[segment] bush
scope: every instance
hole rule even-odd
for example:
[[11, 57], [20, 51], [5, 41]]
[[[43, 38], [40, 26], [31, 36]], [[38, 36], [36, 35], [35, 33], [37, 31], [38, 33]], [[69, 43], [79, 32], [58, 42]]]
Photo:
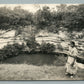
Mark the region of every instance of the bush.
[[52, 53], [55, 49], [55, 45], [48, 43], [42, 43], [40, 46], [40, 51], [43, 53]]
[[39, 45], [36, 41], [28, 40], [27, 43], [28, 48], [29, 46], [30, 52], [35, 52], [37, 48]]
[[56, 50], [57, 48], [59, 51], [63, 51], [63, 48], [61, 44], [59, 43], [58, 42]]
[[13, 44], [8, 44], [6, 47], [5, 45], [3, 49], [1, 49], [2, 53], [0, 55], [0, 59], [3, 60], [3, 59], [11, 57], [16, 56], [21, 53], [21, 52], [24, 47], [24, 45], [21, 45], [17, 43]]
[[14, 47], [20, 51], [18, 52], [23, 51], [21, 50], [25, 47], [24, 44], [21, 45], [17, 43], [16, 43], [12, 45], [14, 46]]

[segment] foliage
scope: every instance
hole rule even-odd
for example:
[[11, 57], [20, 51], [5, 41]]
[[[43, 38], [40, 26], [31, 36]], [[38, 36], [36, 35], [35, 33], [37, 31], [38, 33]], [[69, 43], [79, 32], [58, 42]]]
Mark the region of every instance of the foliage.
[[62, 51], [63, 51], [63, 48], [61, 44], [59, 43], [58, 42], [56, 49]]
[[24, 47], [24, 45], [21, 45], [17, 43], [13, 44], [9, 44], [6, 46], [4, 46], [4, 48], [0, 50], [1, 51], [3, 52], [0, 54], [0, 57], [2, 61], [3, 59], [11, 57], [16, 56], [21, 53], [21, 52]]
[[19, 27], [20, 26], [24, 27], [25, 26], [32, 25], [36, 26], [37, 29], [46, 29], [50, 31], [51, 32], [58, 31], [59, 27], [65, 27], [70, 31], [78, 31], [83, 29], [84, 27], [84, 4], [76, 5], [71, 5], [67, 6], [66, 4], [62, 4], [58, 6], [56, 6], [57, 10], [58, 11], [53, 10], [55, 11], [51, 11], [51, 10], [48, 6], [44, 6], [43, 8], [38, 10], [35, 14], [33, 14], [28, 11], [23, 9], [19, 6], [15, 7], [12, 11], [10, 8], [4, 7], [0, 7], [0, 29], [6, 30], [12, 28], [12, 29], [16, 29], [16, 31]]
[[84, 21], [84, 11], [83, 13], [84, 9], [84, 4], [78, 5], [72, 5], [68, 6], [64, 4], [60, 4], [62, 5], [57, 6], [57, 11], [53, 11], [52, 13], [48, 7], [43, 7], [43, 9], [38, 10], [37, 13], [37, 27], [42, 29], [46, 29], [47, 28], [50, 32], [54, 32], [54, 30], [58, 31], [58, 28], [62, 26], [62, 27], [66, 28], [70, 31], [79, 31], [80, 30], [81, 31], [84, 27], [84, 23], [83, 25]]
[[31, 24], [31, 21], [33, 24], [32, 17], [32, 13], [29, 12], [22, 9], [20, 8], [22, 7], [15, 7], [14, 10], [12, 10], [8, 8], [4, 7], [0, 7], [0, 29], [5, 29], [6, 30], [11, 28], [11, 25], [13, 27], [14, 25], [15, 29], [19, 28], [16, 26], [23, 26]]
[[32, 53], [36, 51], [36, 50], [39, 46], [39, 44], [34, 40], [28, 40], [27, 43], [28, 48], [29, 47], [31, 53], [32, 51]]
[[40, 51], [43, 53], [51, 53], [55, 50], [55, 46], [53, 44], [47, 43], [45, 43], [45, 42], [41, 44], [40, 47]]

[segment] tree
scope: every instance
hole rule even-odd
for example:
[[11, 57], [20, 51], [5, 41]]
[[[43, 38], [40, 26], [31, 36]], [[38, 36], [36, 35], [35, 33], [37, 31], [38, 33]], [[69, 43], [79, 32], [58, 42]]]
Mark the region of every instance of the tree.
[[43, 9], [39, 9], [36, 14], [36, 19], [37, 27], [41, 29], [45, 29], [46, 26], [50, 25], [51, 21], [51, 13], [49, 9], [49, 7], [45, 6], [44, 5]]
[[33, 17], [32, 19], [33, 15], [33, 14], [23, 9], [19, 6], [16, 7], [12, 10], [8, 8], [4, 7], [1, 7], [0, 10], [0, 29], [5, 29], [6, 30], [11, 28], [14, 29], [20, 28], [17, 26], [24, 26], [28, 25], [33, 24]]

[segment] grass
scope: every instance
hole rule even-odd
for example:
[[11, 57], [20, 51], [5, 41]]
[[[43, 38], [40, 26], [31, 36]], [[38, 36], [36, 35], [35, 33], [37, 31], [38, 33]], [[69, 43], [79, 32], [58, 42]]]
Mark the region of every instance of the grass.
[[64, 66], [51, 66], [47, 65], [39, 66], [24, 64], [0, 64], [0, 80], [84, 80], [84, 74], [81, 73], [84, 73], [84, 71], [80, 71], [78, 72], [76, 77], [72, 79], [66, 76], [65, 75], [65, 71]]

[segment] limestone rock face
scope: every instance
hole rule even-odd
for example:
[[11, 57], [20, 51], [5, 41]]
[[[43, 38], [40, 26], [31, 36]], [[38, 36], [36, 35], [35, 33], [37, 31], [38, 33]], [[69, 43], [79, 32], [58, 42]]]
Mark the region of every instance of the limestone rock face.
[[[7, 32], [5, 31], [1, 32], [4, 33], [4, 34], [0, 35], [0, 49], [2, 49], [5, 45], [9, 44], [7, 43], [13, 44], [15, 34], [15, 30], [12, 30]], [[6, 32], [7, 33], [5, 33], [5, 32]]]

